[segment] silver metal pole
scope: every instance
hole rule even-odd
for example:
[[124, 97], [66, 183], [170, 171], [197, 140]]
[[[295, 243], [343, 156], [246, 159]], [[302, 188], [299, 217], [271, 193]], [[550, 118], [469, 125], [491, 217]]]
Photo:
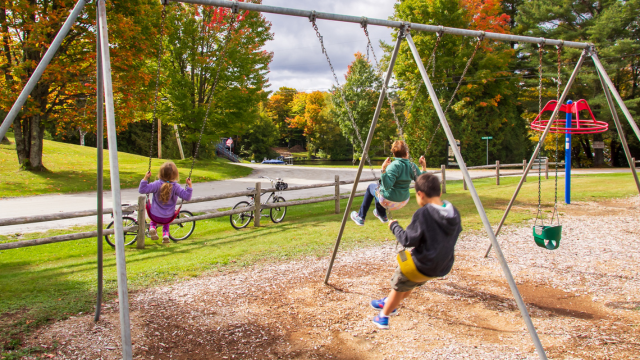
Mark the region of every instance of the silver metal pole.
[[100, 41], [102, 56], [102, 70], [104, 86], [110, 165], [111, 185], [115, 231], [114, 235], [116, 242], [115, 242], [118, 289], [120, 324], [122, 347], [122, 357], [126, 360], [132, 360], [132, 349], [130, 325], [128, 295], [125, 254], [124, 249], [124, 234], [122, 220], [122, 213], [117, 146], [116, 129], [109, 49], [108, 32], [105, 0], [99, 0], [97, 3], [99, 14], [98, 24], [100, 28]]
[[[549, 121], [543, 132], [531, 158], [527, 166], [523, 172], [523, 176], [520, 180], [503, 216], [495, 232], [496, 237], [498, 235], [511, 209], [528, 174], [544, 143], [544, 141], [550, 130], [553, 123], [557, 116], [561, 106], [564, 102], [572, 85], [576, 78], [580, 68], [584, 61], [587, 55], [586, 51], [583, 51], [572, 74], [569, 79]], [[493, 244], [490, 244], [485, 254], [485, 258], [488, 256], [492, 248]]]
[[412, 53], [420, 71], [421, 75], [430, 95], [431, 100], [440, 120], [442, 127], [446, 134], [449, 143], [453, 151], [463, 176], [469, 187], [469, 190], [485, 228], [487, 233], [495, 247], [498, 259], [512, 292], [540, 359], [547, 359], [546, 355], [530, 317], [525, 304], [522, 299], [503, 254], [500, 248], [495, 235], [493, 231], [464, 161], [456, 145], [455, 139], [449, 126], [434, 89], [431, 83], [423, 64], [419, 53], [409, 32], [406, 37]]
[[634, 120], [621, 97], [618, 92], [601, 63], [594, 49], [589, 50], [593, 61], [602, 77], [609, 88], [619, 106], [630, 124], [638, 139], [640, 139], [640, 130]]
[[[103, 163], [104, 117], [104, 97], [102, 75], [102, 62], [101, 58], [102, 54], [100, 46], [100, 27], [96, 25], [96, 58], [97, 62], [96, 81], [97, 96], [96, 99], [96, 113], [97, 169], [97, 242], [97, 294], [96, 307], [94, 321], [99, 321], [100, 317], [103, 292], [103, 237], [102, 233], [103, 225]], [[99, 10], [96, 6], [96, 19], [99, 19]]]
[[60, 45], [76, 21], [76, 19], [82, 11], [86, 3], [85, 0], [79, 0], [76, 4], [71, 13], [63, 25], [46, 52], [17, 99], [9, 112], [0, 126], [0, 139], [3, 139], [31, 93], [37, 84], [43, 73], [57, 51]]
[[615, 105], [611, 97], [611, 95], [602, 75], [599, 71], [597, 71], [609, 106], [619, 135], [623, 148], [634, 178], [637, 187], [640, 194], [640, 182], [637, 175], [635, 165], [631, 163], [636, 160], [634, 160], [630, 152], [624, 131], [621, 125]]
[[328, 268], [325, 277], [324, 283], [328, 284], [329, 279], [335, 259], [344, 231], [346, 223], [350, 216], [349, 212], [351, 209], [363, 168], [373, 137], [377, 123], [384, 101], [387, 87], [392, 76], [393, 70], [402, 41], [404, 37], [404, 28], [401, 28], [398, 34], [398, 38], [395, 45], [379, 98], [367, 138], [363, 151], [362, 158], [360, 162], [356, 176], [348, 202], [345, 211]]
[[394, 21], [379, 19], [329, 13], [264, 5], [245, 2], [222, 0], [169, 0], [172, 2], [188, 3], [253, 11], [265, 13], [269, 13], [307, 18], [313, 14], [319, 19], [353, 23], [360, 24], [365, 20], [368, 25], [396, 28], [400, 28], [404, 26], [408, 26], [413, 30], [436, 33], [440, 32], [444, 34], [477, 37], [483, 35], [487, 39], [509, 42], [532, 43], [575, 48], [585, 49], [593, 45], [586, 43], [524, 36], [478, 31], [463, 29], [398, 21]]

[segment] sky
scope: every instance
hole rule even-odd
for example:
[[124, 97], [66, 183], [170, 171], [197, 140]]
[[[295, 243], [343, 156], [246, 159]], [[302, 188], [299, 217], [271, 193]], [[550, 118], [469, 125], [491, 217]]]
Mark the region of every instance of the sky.
[[[265, 44], [265, 50], [273, 52], [274, 56], [270, 68], [269, 78], [271, 86], [267, 90], [275, 91], [282, 86], [295, 88], [300, 91], [328, 90], [335, 82], [312, 25], [307, 18], [296, 17], [264, 13], [265, 18], [273, 24], [271, 29], [275, 39]], [[339, 81], [343, 84], [348, 65], [353, 61], [355, 52], [366, 54], [366, 37], [359, 24], [337, 22], [319, 19], [317, 25], [322, 36]], [[386, 19], [393, 14], [393, 6], [396, 0], [350, 0], [346, 1], [332, 0], [263, 0], [264, 5], [285, 7], [375, 18]], [[371, 40], [375, 48], [376, 56], [380, 59], [383, 53], [379, 46], [379, 40], [392, 43], [391, 29], [372, 25], [369, 30]]]

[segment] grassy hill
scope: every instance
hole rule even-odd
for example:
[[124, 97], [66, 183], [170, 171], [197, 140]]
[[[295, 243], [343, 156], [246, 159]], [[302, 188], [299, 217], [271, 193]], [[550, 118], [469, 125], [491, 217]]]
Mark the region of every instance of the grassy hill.
[[[0, 145], [0, 198], [36, 195], [55, 193], [70, 193], [95, 190], [97, 178], [96, 171], [96, 161], [97, 157], [95, 148], [44, 140], [43, 162], [48, 171], [41, 172], [32, 172], [20, 170], [16, 154], [14, 139], [9, 135], [12, 145]], [[221, 180], [245, 176], [251, 173], [251, 169], [234, 165], [223, 159], [197, 161], [192, 176], [193, 181], [197, 182]], [[118, 156], [120, 171], [121, 188], [132, 188], [137, 187], [147, 168], [148, 158], [141, 156], [119, 152]], [[174, 160], [179, 169], [182, 183], [186, 179], [192, 160], [186, 160]], [[110, 189], [110, 180], [108, 151], [104, 151], [104, 179], [105, 189]], [[154, 159], [152, 163], [152, 172], [157, 172], [158, 168], [165, 160]]]

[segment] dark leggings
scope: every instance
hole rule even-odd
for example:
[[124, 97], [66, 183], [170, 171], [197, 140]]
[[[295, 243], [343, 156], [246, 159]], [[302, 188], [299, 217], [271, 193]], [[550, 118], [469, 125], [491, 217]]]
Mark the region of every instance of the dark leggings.
[[375, 201], [375, 205], [379, 216], [386, 217], [386, 210], [378, 201], [375, 195], [379, 185], [374, 183], [369, 185], [366, 192], [365, 191], [363, 202], [359, 211], [358, 215], [364, 220], [370, 207], [372, 202]]

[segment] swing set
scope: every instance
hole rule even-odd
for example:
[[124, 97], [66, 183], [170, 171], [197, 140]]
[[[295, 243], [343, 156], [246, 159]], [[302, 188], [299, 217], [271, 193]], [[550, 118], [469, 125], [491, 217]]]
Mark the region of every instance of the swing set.
[[[442, 128], [469, 189], [472, 198], [524, 321], [539, 358], [546, 359], [546, 354], [497, 240], [497, 236], [511, 208], [534, 161], [538, 157], [546, 136], [553, 130], [558, 133], [566, 131], [556, 119], [585, 58], [592, 57], [628, 161], [631, 163], [631, 157], [614, 102], [620, 107], [636, 136], [640, 139], [640, 131], [614, 85], [600, 62], [594, 44], [479, 31], [406, 22], [361, 17], [263, 5], [247, 2], [220, 0], [161, 0], [164, 6], [170, 1], [228, 8], [235, 14], [239, 9], [244, 10], [307, 18], [311, 21], [336, 80], [336, 76], [317, 28], [317, 20], [336, 21], [363, 25], [370, 46], [370, 41], [366, 27], [371, 25], [397, 29], [398, 35], [392, 52], [368, 135], [364, 141], [357, 130], [353, 115], [347, 105], [348, 113], [362, 147], [362, 158], [369, 162], [368, 153], [383, 103], [388, 96], [387, 89], [401, 45], [406, 39], [421, 76], [430, 98], [439, 120], [437, 131]], [[502, 41], [538, 44], [541, 48], [545, 45], [576, 48], [583, 51], [561, 95], [559, 84], [556, 103], [546, 104], [545, 109], [553, 112], [550, 118], [533, 124], [535, 130], [543, 129], [537, 145], [499, 225], [494, 231], [488, 219], [446, 118], [446, 114], [454, 97], [443, 111], [419, 52], [410, 35], [416, 31], [434, 33], [438, 37], [428, 64], [433, 61], [437, 46], [444, 34], [473, 37], [477, 39], [474, 55], [481, 41]], [[123, 230], [114, 100], [111, 73], [110, 51], [105, 0], [96, 0], [97, 106], [97, 136], [102, 139], [105, 113], [108, 136], [113, 212], [115, 226], [117, 287], [119, 306], [122, 359], [132, 360], [131, 332]], [[86, 4], [87, 0], [79, 0], [46, 52], [11, 109], [0, 126], [0, 138], [4, 137], [23, 106]], [[98, 177], [97, 201], [98, 211], [98, 295], [96, 311], [96, 321], [100, 315], [102, 280], [102, 193], [103, 175], [102, 142], [98, 141], [97, 171]], [[363, 169], [364, 160], [359, 165], [324, 281], [327, 285]], [[600, 126], [594, 119], [591, 125], [576, 116], [576, 127], [585, 130]], [[544, 241], [553, 241], [553, 230], [542, 227], [541, 236]], [[581, 101], [572, 107], [564, 107], [564, 111], [578, 112], [586, 109]], [[210, 101], [194, 155], [196, 158], [211, 103]], [[399, 253], [399, 265], [412, 258], [405, 252], [405, 258]], [[156, 88], [153, 118], [155, 122], [158, 92]], [[634, 166], [632, 172], [639, 191], [640, 185]], [[402, 126], [395, 115], [400, 135], [403, 136]], [[409, 107], [409, 115], [418, 93], [419, 87]], [[469, 68], [470, 58], [463, 73], [463, 78]], [[338, 87], [342, 100], [346, 104], [342, 90]], [[161, 46], [158, 55], [158, 65], [162, 55]], [[462, 78], [454, 94], [462, 83]], [[218, 65], [217, 74], [221, 71]]]

